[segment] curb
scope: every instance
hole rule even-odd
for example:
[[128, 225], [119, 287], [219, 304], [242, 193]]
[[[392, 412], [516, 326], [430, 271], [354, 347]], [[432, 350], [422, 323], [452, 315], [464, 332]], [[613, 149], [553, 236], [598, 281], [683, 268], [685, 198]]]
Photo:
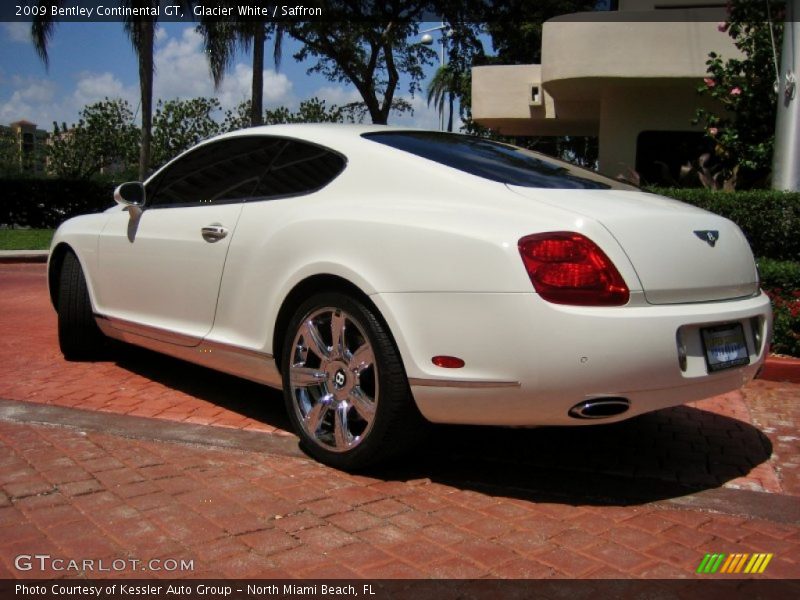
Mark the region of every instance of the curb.
[[777, 382], [784, 382], [800, 384], [800, 359], [791, 357], [768, 356], [757, 378]]
[[[10, 400], [0, 398], [0, 421], [64, 427], [85, 431], [95, 431], [126, 438], [236, 449], [243, 451], [268, 453], [273, 455], [306, 458], [305, 454], [300, 450], [298, 438], [292, 434], [286, 435], [172, 421], [157, 418], [126, 415], [83, 409]], [[800, 513], [794, 519], [800, 521]]]
[[[800, 524], [800, 505], [796, 497], [788, 494], [719, 487], [698, 486], [645, 475], [629, 475], [599, 472], [566, 471], [577, 475], [565, 482], [563, 466], [530, 466], [531, 478], [524, 481], [508, 480], [506, 476], [517, 472], [501, 467], [493, 458], [484, 463], [479, 459], [478, 470], [484, 474], [475, 477], [474, 461], [464, 470], [453, 467], [452, 459], [457, 457], [438, 453], [439, 460], [433, 459], [417, 466], [400, 463], [363, 472], [365, 476], [390, 481], [407, 481], [426, 479], [457, 488], [466, 486], [480, 493], [496, 496], [508, 495], [512, 489], [515, 498], [527, 501], [571, 504], [577, 502], [602, 505], [648, 504], [665, 509], [705, 510], [730, 515], [750, 517], [791, 525]], [[89, 431], [131, 439], [221, 448], [313, 461], [302, 451], [297, 436], [232, 429], [220, 426], [175, 422], [157, 418], [101, 412], [91, 409], [41, 404], [0, 398], [0, 422], [66, 428], [83, 432]]]
[[49, 252], [48, 250], [5, 250], [0, 252], [0, 264], [15, 263], [46, 263], [48, 258]]

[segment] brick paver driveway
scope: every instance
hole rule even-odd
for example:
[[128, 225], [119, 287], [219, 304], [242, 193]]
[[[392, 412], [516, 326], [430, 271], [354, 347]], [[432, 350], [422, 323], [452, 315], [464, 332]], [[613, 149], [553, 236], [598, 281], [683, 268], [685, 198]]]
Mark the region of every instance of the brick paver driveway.
[[[195, 570], [176, 574], [191, 577], [693, 577], [705, 553], [774, 553], [762, 577], [798, 577], [800, 558], [800, 386], [759, 381], [736, 393], [602, 427], [523, 430], [437, 426], [428, 444], [403, 462], [361, 475], [349, 475], [315, 464], [300, 453], [287, 424], [278, 392], [137, 349], [116, 349], [107, 362], [65, 363], [57, 349], [54, 313], [47, 299], [43, 265], [0, 265], [0, 572], [0, 577], [93, 576], [99, 573], [14, 568], [18, 554], [46, 553], [61, 558], [192, 559]], [[148, 577], [162, 575], [130, 568], [119, 574]]]

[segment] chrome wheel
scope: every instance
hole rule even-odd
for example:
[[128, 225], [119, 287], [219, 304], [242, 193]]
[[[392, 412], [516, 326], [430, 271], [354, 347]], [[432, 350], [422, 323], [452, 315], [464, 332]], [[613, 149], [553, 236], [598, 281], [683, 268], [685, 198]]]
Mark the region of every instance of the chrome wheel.
[[322, 307], [310, 313], [299, 323], [291, 347], [289, 362], [289, 384], [292, 406], [300, 424], [307, 436], [324, 449], [339, 453], [346, 452], [358, 446], [368, 435], [374, 423], [379, 395], [378, 375], [375, 354], [363, 325], [347, 312], [335, 307]]

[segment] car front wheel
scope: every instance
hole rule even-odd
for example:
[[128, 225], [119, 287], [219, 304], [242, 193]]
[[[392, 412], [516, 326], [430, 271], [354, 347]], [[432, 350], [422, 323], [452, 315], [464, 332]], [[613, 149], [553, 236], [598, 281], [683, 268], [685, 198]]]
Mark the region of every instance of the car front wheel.
[[79, 261], [72, 252], [68, 252], [64, 257], [60, 272], [57, 307], [58, 323], [58, 336], [61, 352], [67, 360], [88, 360], [100, 356], [105, 340], [95, 321], [85, 278]]
[[387, 329], [369, 306], [340, 292], [316, 295], [301, 305], [291, 320], [285, 340], [282, 369], [284, 393], [289, 415], [305, 451], [321, 462], [347, 470], [359, 469], [383, 460], [407, 448], [424, 424], [413, 402], [401, 360]]

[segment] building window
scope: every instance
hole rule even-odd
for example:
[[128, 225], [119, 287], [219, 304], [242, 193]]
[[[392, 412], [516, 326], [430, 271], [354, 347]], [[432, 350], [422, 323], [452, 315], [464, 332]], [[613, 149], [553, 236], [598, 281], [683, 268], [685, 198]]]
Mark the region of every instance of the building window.
[[33, 134], [29, 133], [23, 133], [22, 138], [22, 148], [23, 154], [28, 155], [33, 153], [34, 147], [34, 138]]

